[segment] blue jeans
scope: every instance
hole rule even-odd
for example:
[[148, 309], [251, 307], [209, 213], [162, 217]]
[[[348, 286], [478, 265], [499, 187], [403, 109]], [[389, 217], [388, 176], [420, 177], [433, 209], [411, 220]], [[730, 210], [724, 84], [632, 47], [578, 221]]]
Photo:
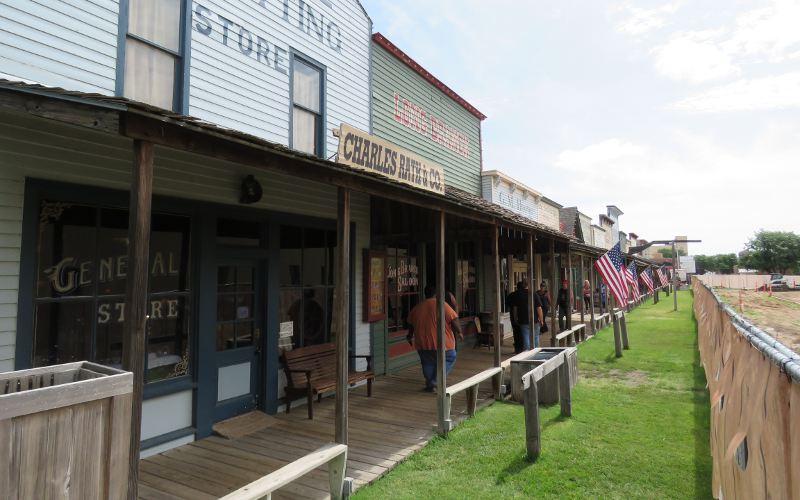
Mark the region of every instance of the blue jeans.
[[537, 322], [535, 323], [534, 324], [534, 348], [539, 348], [540, 344], [541, 324]]
[[[423, 375], [426, 383], [426, 387], [431, 387], [437, 383], [437, 357], [436, 359], [437, 351], [435, 350], [418, 350], [422, 368]], [[455, 350], [447, 350], [445, 353], [445, 372], [447, 375], [451, 371], [456, 360], [457, 354]]]
[[531, 329], [530, 324], [519, 324], [520, 331], [520, 335], [522, 343], [522, 347], [523, 351], [527, 351], [531, 349]]

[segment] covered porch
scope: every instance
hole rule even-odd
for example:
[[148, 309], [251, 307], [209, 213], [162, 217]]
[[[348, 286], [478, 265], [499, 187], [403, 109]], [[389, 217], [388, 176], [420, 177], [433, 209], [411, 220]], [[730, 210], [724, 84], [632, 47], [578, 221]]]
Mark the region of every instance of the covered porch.
[[[139, 461], [139, 499], [168, 499], [181, 498], [208, 499], [222, 496], [291, 462], [298, 459], [332, 440], [335, 423], [335, 398], [325, 398], [316, 405], [313, 421], [302, 410], [277, 414], [269, 427], [237, 439], [212, 436]], [[356, 489], [377, 479], [411, 454], [421, 448], [436, 435], [437, 417], [437, 395], [421, 391], [423, 379], [419, 365], [413, 365], [399, 372], [376, 379], [372, 398], [366, 398], [366, 387], [351, 389], [349, 400], [349, 444], [347, 469]], [[328, 474], [321, 468], [292, 483], [275, 494], [273, 498], [328, 498]], [[460, 382], [493, 363], [493, 349], [466, 347], [458, 351], [458, 361], [448, 377], [448, 383]], [[455, 396], [451, 409], [451, 417], [455, 423], [467, 417], [466, 399], [463, 392]], [[491, 381], [481, 384], [478, 394], [478, 406], [491, 404], [494, 400]], [[501, 352], [503, 360], [513, 356], [513, 347], [503, 344]]]

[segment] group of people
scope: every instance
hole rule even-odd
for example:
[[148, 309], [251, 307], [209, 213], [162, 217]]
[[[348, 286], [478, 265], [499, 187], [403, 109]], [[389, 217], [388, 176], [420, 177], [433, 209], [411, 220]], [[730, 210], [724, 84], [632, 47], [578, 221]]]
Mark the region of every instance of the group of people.
[[[510, 314], [515, 354], [540, 346], [540, 334], [548, 331], [545, 319], [551, 307], [552, 301], [546, 282], [542, 281], [539, 288], [530, 300], [528, 280], [523, 278], [516, 286], [516, 290], [507, 296], [506, 303]], [[434, 285], [429, 284], [424, 287], [424, 299], [411, 310], [407, 318], [408, 328], [407, 340], [418, 352], [425, 381], [425, 390], [429, 392], [435, 391], [437, 382], [437, 310], [436, 289]], [[444, 305], [445, 327], [445, 372], [450, 373], [457, 358], [455, 334], [464, 339], [454, 299], [449, 293]], [[567, 314], [571, 314], [569, 281], [563, 280], [557, 295], [556, 303], [560, 331], [565, 330]], [[591, 286], [588, 280], [584, 280], [582, 292], [584, 307], [588, 309], [591, 305]], [[600, 296], [603, 303], [605, 298], [604, 288], [601, 284]], [[533, 314], [531, 314], [531, 301], [533, 305]]]

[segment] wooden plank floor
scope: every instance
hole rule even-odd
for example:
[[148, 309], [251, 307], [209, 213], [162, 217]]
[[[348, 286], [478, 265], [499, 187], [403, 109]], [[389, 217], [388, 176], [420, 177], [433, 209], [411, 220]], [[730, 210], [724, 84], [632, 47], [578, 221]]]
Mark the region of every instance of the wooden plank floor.
[[[333, 440], [335, 398], [327, 397], [320, 403], [314, 403], [314, 420], [308, 420], [305, 406], [298, 406], [289, 414], [278, 414], [279, 423], [254, 433], [234, 440], [213, 436], [179, 447], [141, 461], [139, 497], [143, 499], [170, 499], [181, 498], [202, 499], [217, 498], [275, 470]], [[350, 441], [347, 475], [354, 478], [356, 489], [375, 480], [429, 441], [434, 435], [433, 428], [436, 423], [436, 395], [422, 391], [424, 385], [420, 367], [416, 365], [400, 372], [375, 379], [372, 398], [366, 398], [366, 386], [351, 390], [349, 400], [349, 429]], [[320, 468], [276, 493], [273, 498], [327, 499], [327, 472]], [[455, 383], [492, 366], [493, 354], [488, 348], [466, 348], [459, 351], [457, 361], [449, 377], [449, 383]], [[465, 419], [466, 403], [463, 393], [453, 400], [451, 416], [455, 420]], [[491, 400], [491, 384], [487, 382], [480, 387], [479, 404], [489, 404]], [[513, 350], [507, 344], [503, 349], [503, 359], [513, 356]]]

